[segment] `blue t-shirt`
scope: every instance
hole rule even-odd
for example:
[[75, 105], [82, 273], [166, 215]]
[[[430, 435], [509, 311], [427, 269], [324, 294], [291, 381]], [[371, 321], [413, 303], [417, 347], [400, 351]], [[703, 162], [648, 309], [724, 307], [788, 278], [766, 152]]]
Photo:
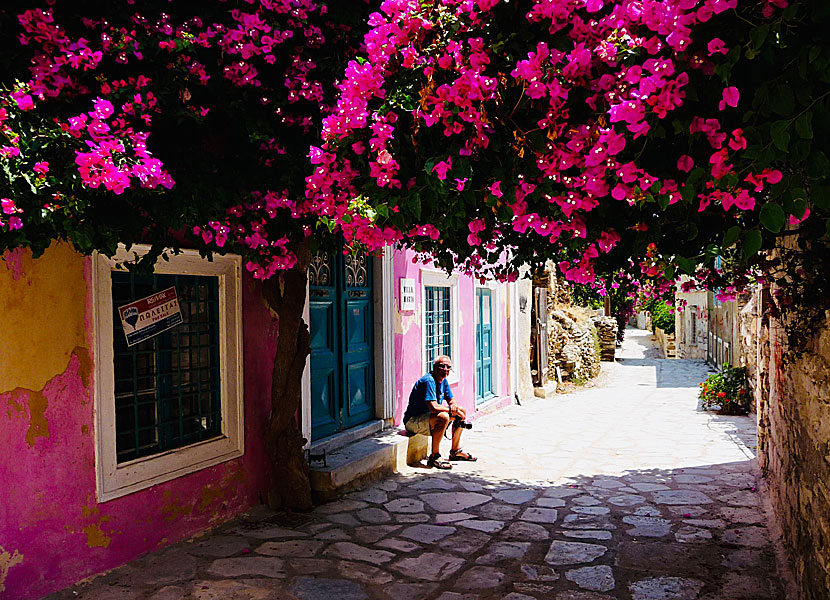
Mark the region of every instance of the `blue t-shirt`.
[[453, 395], [446, 378], [443, 379], [440, 384], [436, 384], [436, 381], [431, 373], [427, 373], [420, 378], [414, 385], [410, 394], [407, 408], [403, 420], [405, 424], [411, 418], [426, 413], [430, 411], [428, 403], [432, 401], [436, 401], [440, 404], [445, 399], [452, 399]]

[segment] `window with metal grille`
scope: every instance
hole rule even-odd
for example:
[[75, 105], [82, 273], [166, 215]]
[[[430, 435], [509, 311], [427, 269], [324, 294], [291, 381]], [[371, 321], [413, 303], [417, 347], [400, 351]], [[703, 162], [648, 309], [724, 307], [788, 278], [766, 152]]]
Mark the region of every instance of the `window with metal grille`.
[[[143, 276], [120, 272], [112, 272], [113, 338], [115, 402], [116, 454], [119, 463], [181, 447], [222, 435], [221, 416], [218, 277], [208, 276], [158, 274]], [[183, 320], [181, 324], [133, 346], [127, 345], [117, 308], [170, 287], [176, 288]]]
[[446, 286], [425, 286], [424, 290], [425, 300], [425, 320], [426, 370], [430, 372], [434, 360], [441, 355], [451, 356], [451, 288]]

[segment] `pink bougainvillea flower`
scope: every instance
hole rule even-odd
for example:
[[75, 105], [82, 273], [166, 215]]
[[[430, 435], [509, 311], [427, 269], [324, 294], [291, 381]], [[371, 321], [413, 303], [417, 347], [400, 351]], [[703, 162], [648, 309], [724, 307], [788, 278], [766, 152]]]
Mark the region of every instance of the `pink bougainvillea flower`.
[[468, 178], [465, 178], [461, 179], [457, 178], [455, 179], [456, 183], [456, 190], [460, 192], [464, 190], [466, 183], [468, 180]]
[[10, 216], [8, 222], [8, 226], [10, 230], [17, 230], [22, 228], [23, 224], [21, 218], [14, 216]]
[[34, 103], [32, 98], [30, 94], [20, 95], [13, 95], [14, 100], [15, 99], [17, 106], [21, 111], [26, 111], [34, 109]]
[[727, 106], [733, 107], [737, 107], [739, 99], [739, 91], [735, 86], [731, 86], [723, 89], [723, 95], [722, 100], [718, 103], [719, 110], [723, 111]]
[[807, 207], [802, 217], [800, 219], [794, 215], [789, 215], [789, 225], [797, 225], [804, 221], [809, 217], [810, 213], [810, 209], [811, 208]]
[[711, 56], [716, 53], [724, 54], [728, 54], [728, 49], [722, 40], [718, 38], [714, 38], [708, 43], [707, 47], [708, 51], [708, 55]]
[[679, 158], [677, 162], [677, 166], [678, 170], [689, 173], [694, 166], [694, 162], [690, 155], [684, 155]]
[[49, 163], [46, 161], [41, 161], [34, 164], [33, 170], [40, 175], [45, 175], [49, 170]]
[[445, 180], [447, 176], [447, 172], [452, 168], [452, 161], [450, 156], [446, 161], [441, 161], [434, 165], [432, 172], [437, 173], [437, 177], [441, 180]]
[[490, 193], [498, 198], [500, 198], [504, 195], [500, 188], [501, 181], [496, 181], [489, 187]]

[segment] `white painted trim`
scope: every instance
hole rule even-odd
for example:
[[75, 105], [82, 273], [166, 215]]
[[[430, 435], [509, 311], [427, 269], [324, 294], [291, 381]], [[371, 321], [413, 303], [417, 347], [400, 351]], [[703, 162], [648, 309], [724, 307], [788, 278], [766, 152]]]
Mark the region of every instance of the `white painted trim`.
[[375, 413], [378, 418], [386, 420], [394, 418], [396, 387], [395, 377], [394, 324], [395, 303], [394, 298], [394, 278], [393, 249], [390, 245], [383, 249], [383, 255], [374, 261], [374, 309], [373, 313], [374, 347]]
[[[300, 419], [301, 433], [306, 441], [304, 449], [310, 448], [312, 443], [311, 440], [312, 431], [311, 399], [311, 353], [309, 348], [309, 353], [306, 359], [302, 376], [301, 385], [301, 398]], [[307, 276], [306, 281], [306, 297], [302, 317], [304, 322], [308, 328], [310, 333], [310, 303], [309, 282]]]
[[518, 336], [518, 317], [519, 313], [518, 304], [518, 286], [515, 282], [507, 283], [509, 292], [509, 300], [507, 308], [507, 316], [509, 325], [508, 338], [508, 349], [507, 356], [509, 363], [509, 374], [510, 388], [508, 392], [514, 397], [518, 390], [518, 346], [517, 342]]
[[446, 272], [422, 267], [421, 272], [420, 319], [422, 335], [421, 341], [422, 365], [429, 371], [431, 366], [426, 364], [427, 360], [425, 339], [426, 325], [426, 301], [425, 288], [429, 286], [440, 286], [450, 288], [450, 302], [451, 318], [450, 339], [451, 357], [455, 365], [447, 379], [450, 384], [456, 384], [459, 380], [459, 372], [458, 365], [460, 353], [459, 338], [459, 323], [460, 319], [459, 300], [459, 279], [457, 274], [452, 274], [448, 276]]
[[117, 263], [133, 259], [133, 253], [144, 254], [150, 249], [145, 246], [133, 246], [129, 252], [121, 245], [112, 260], [97, 253], [93, 255], [93, 295], [95, 363], [95, 431], [97, 496], [99, 502], [105, 502], [244, 455], [244, 421], [242, 343], [241, 258], [235, 255], [217, 256], [211, 261], [201, 258], [197, 252], [185, 250], [181, 255], [170, 255], [169, 261], [160, 260], [155, 267], [156, 273], [205, 275], [216, 276], [219, 280], [220, 347], [220, 367], [222, 410], [222, 437], [120, 464], [116, 461], [112, 305], [111, 273]]
[[[491, 293], [490, 303], [491, 335], [491, 371], [493, 378], [493, 387], [492, 392], [496, 398], [501, 397], [507, 393], [504, 388], [505, 384], [501, 376], [501, 366], [500, 361], [504, 360], [501, 350], [502, 345], [501, 341], [502, 327], [507, 322], [501, 310], [501, 302], [502, 298], [501, 287], [497, 282], [488, 281], [484, 284], [476, 283], [473, 289], [489, 289]], [[480, 404], [480, 407], [490, 402], [493, 398], [489, 398]], [[477, 309], [477, 306], [474, 310], [474, 316]], [[479, 323], [475, 322], [476, 328]]]

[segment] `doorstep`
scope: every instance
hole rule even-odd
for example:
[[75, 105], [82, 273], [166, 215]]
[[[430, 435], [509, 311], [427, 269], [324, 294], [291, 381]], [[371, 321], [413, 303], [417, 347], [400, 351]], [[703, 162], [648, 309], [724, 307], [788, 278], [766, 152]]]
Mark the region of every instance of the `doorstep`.
[[416, 435], [411, 437], [396, 428], [388, 428], [373, 433], [368, 437], [353, 440], [339, 447], [329, 445], [325, 453], [325, 463], [314, 458], [322, 454], [317, 445], [312, 445], [310, 452], [312, 457], [310, 469], [310, 479], [313, 496], [316, 502], [326, 502], [363, 487], [392, 473], [402, 471], [408, 465], [415, 464], [427, 457], [427, 436]]

